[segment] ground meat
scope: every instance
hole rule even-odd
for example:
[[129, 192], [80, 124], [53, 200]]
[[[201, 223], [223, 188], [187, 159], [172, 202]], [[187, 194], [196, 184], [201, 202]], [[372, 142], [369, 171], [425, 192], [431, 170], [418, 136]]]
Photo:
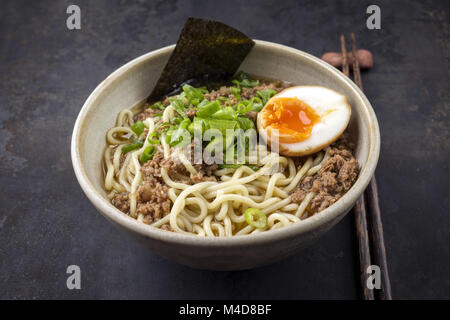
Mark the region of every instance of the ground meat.
[[321, 211], [333, 204], [347, 192], [356, 180], [359, 173], [359, 165], [352, 153], [353, 146], [348, 140], [348, 135], [344, 134], [342, 138], [332, 145], [329, 151], [330, 157], [316, 175], [305, 177], [300, 183], [298, 187], [291, 195], [292, 202], [301, 203], [307, 194], [312, 191], [316, 194], [311, 201], [308, 208], [312, 213]]
[[[156, 221], [163, 217], [169, 213], [171, 208], [171, 202], [168, 196], [168, 187], [163, 183], [158, 182], [157, 179], [146, 179], [143, 184], [138, 188], [137, 192], [138, 196], [138, 200], [136, 212], [139, 214], [143, 214], [145, 217], [149, 216], [152, 218], [151, 221]], [[146, 219], [150, 221], [150, 217]]]
[[256, 96], [257, 96], [257, 91], [259, 91], [267, 89], [272, 89], [276, 91], [277, 93], [290, 86], [288, 83], [283, 82], [279, 81], [275, 82], [270, 82], [262, 81], [259, 85], [251, 88], [242, 88], [241, 97], [244, 99], [250, 99]]
[[207, 181], [217, 181], [217, 178], [214, 176], [209, 176], [200, 171], [196, 174], [190, 174], [190, 179], [192, 183], [190, 184], [194, 184]]
[[291, 198], [292, 202], [297, 203], [301, 203], [306, 196], [307, 192], [305, 190], [301, 189], [297, 189], [291, 196]]
[[[190, 174], [190, 178], [193, 184], [205, 181], [217, 181], [217, 179], [214, 174], [214, 170], [215, 172], [218, 168], [218, 165], [214, 163], [212, 164], [208, 164], [204, 162], [200, 163], [202, 164], [195, 164], [193, 165], [195, 169], [198, 173], [196, 175]], [[190, 146], [190, 162], [194, 164], [194, 142], [192, 142]]]
[[248, 118], [254, 122], [256, 123], [257, 119], [258, 112], [252, 111], [248, 112], [243, 115]]
[[237, 103], [238, 103], [238, 101], [234, 95], [230, 93], [230, 88], [228, 87], [223, 86], [216, 90], [212, 90], [211, 92], [204, 95], [207, 100], [211, 101], [215, 101], [220, 97], [228, 99], [230, 104], [233, 105]]
[[218, 99], [220, 97], [229, 97], [227, 96], [231, 95], [230, 88], [225, 86], [223, 86], [218, 89], [219, 90], [212, 90], [211, 92], [204, 95], [205, 98], [210, 101], [214, 101]]
[[205, 172], [207, 176], [213, 176], [213, 172], [217, 170], [218, 169], [218, 165], [216, 164], [211, 164], [209, 165], [205, 163], [203, 164], [202, 165], [202, 171], [204, 171]]
[[137, 204], [136, 213], [144, 215], [143, 223], [150, 224], [159, 220], [170, 212], [172, 203], [168, 196], [168, 187], [161, 178], [161, 165], [164, 160], [163, 152], [157, 151], [154, 156], [153, 159], [144, 164], [141, 168], [141, 171], [143, 175], [143, 183], [137, 188]]
[[170, 224], [165, 224], [161, 226], [160, 229], [168, 231], [173, 231], [171, 227], [170, 228]]
[[130, 209], [129, 196], [128, 192], [124, 192], [124, 193], [116, 193], [112, 199], [112, 204], [117, 208], [120, 210], [125, 213], [128, 213], [129, 209]]
[[[278, 92], [290, 86], [289, 84], [284, 82], [278, 81], [274, 82], [262, 81], [259, 85], [252, 88], [242, 88], [241, 95], [241, 99], [247, 100], [257, 96], [257, 91], [262, 90], [268, 89], [272, 89]], [[230, 87], [222, 86], [217, 90], [213, 90], [209, 93], [205, 94], [205, 98], [211, 101], [215, 101], [220, 97], [230, 99], [231, 104], [235, 104], [238, 102], [233, 94], [231, 94]]]
[[141, 168], [142, 174], [146, 177], [151, 177], [160, 178], [161, 176], [161, 163], [164, 159], [164, 155], [161, 151], [157, 151], [151, 160], [145, 163]]
[[198, 111], [194, 109], [190, 109], [185, 112], [185, 113], [188, 118], [192, 121], [195, 116], [197, 112]]
[[142, 121], [150, 117], [154, 117], [157, 115], [162, 115], [162, 111], [158, 109], [154, 109], [150, 108], [147, 106], [143, 111], [135, 115], [134, 116], [134, 121]]

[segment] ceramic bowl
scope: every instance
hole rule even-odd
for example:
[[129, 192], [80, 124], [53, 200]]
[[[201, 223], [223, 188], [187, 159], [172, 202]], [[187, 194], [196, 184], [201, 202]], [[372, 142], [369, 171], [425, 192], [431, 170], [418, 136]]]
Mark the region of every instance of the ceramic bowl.
[[142, 55], [119, 68], [98, 85], [88, 98], [80, 111], [74, 127], [71, 145], [71, 153], [74, 170], [80, 185], [88, 198], [101, 214], [118, 227], [144, 244], [153, 252], [182, 264], [196, 268], [215, 270], [232, 270], [247, 269], [265, 265], [288, 256], [316, 240], [344, 217], [353, 206], [368, 184], [375, 170], [379, 155], [380, 141], [379, 128], [375, 114], [368, 100], [357, 86], [338, 70], [310, 54], [283, 45], [255, 40], [256, 44], [241, 66], [245, 72], [265, 78], [279, 79], [292, 82], [297, 85], [319, 85], [328, 87], [346, 95], [352, 108], [352, 116], [349, 128], [352, 138], [356, 145], [355, 155], [361, 166], [361, 170], [357, 181], [343, 197], [330, 207], [315, 215], [291, 226], [258, 234], [221, 238], [206, 238], [177, 234], [157, 229], [141, 223], [118, 210], [109, 201], [103, 188], [102, 161], [102, 151], [105, 146], [105, 132], [114, 125], [116, 116], [120, 110], [133, 106], [147, 97], [155, 84], [173, 49], [173, 45]]

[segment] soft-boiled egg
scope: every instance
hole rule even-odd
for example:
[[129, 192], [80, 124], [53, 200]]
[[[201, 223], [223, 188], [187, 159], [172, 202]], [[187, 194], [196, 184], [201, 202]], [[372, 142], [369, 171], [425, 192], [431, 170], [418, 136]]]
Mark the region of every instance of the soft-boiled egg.
[[311, 154], [321, 150], [337, 140], [347, 127], [351, 114], [351, 108], [345, 96], [328, 88], [317, 86], [294, 86], [286, 89], [271, 98], [258, 115], [257, 121], [258, 131], [261, 136], [273, 150], [277, 144], [279, 153], [286, 156], [302, 156]]

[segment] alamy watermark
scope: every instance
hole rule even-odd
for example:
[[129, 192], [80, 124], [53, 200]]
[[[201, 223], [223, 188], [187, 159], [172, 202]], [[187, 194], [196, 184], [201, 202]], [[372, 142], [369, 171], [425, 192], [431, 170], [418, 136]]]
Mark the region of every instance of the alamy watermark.
[[81, 270], [79, 266], [77, 265], [69, 265], [67, 268], [66, 273], [71, 275], [67, 278], [66, 283], [66, 285], [69, 290], [73, 290], [75, 289], [80, 290], [81, 288]]
[[66, 27], [70, 30], [77, 30], [81, 29], [81, 10], [79, 6], [77, 5], [72, 4], [67, 7], [66, 12], [69, 15], [66, 20]]
[[[79, 6], [74, 4], [72, 4], [67, 7], [66, 12], [69, 15], [66, 20], [66, 25], [69, 30], [81, 30], [81, 10]], [[377, 5], [369, 5], [366, 10], [366, 14], [370, 15], [366, 20], [366, 27], [370, 30], [381, 29], [381, 8]]]
[[371, 5], [367, 7], [366, 12], [366, 13], [370, 15], [367, 19], [366, 22], [366, 26], [369, 30], [380, 29], [381, 29], [381, 10], [379, 6], [377, 5]]
[[368, 265], [366, 272], [368, 275], [366, 282], [366, 284], [367, 288], [371, 290], [376, 289], [381, 289], [381, 274], [380, 267], [377, 265], [370, 265], [369, 267]]

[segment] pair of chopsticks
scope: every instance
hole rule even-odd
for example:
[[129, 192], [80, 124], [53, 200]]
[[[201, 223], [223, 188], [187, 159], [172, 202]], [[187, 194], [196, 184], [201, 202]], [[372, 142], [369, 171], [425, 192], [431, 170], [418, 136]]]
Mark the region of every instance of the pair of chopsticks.
[[[363, 298], [366, 300], [374, 300], [377, 298], [381, 300], [392, 300], [391, 289], [387, 265], [387, 262], [379, 202], [377, 184], [374, 175], [365, 191], [357, 201], [353, 209], [355, 221], [357, 238], [359, 247], [360, 275]], [[354, 81], [359, 88], [363, 90], [362, 80], [361, 75], [355, 42], [355, 36], [353, 32], [350, 35], [351, 48], [353, 57], [353, 75]], [[367, 279], [372, 274], [367, 272], [370, 265], [375, 265], [380, 268], [381, 286], [380, 290], [368, 288]], [[350, 77], [349, 62], [347, 58], [347, 51], [345, 38], [343, 34], [340, 36], [343, 61], [342, 71], [346, 76]]]

